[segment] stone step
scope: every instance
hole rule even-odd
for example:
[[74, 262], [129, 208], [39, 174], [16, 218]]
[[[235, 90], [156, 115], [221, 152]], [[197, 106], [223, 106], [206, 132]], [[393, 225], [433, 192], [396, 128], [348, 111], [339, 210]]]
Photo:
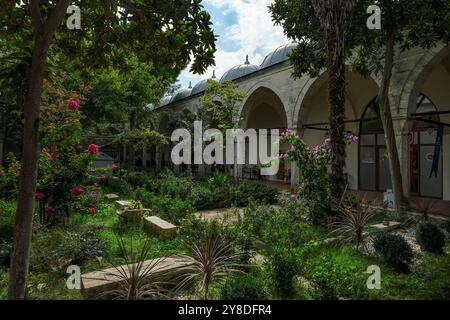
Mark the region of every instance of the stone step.
[[[126, 281], [124, 277], [129, 277], [130, 273], [129, 271], [134, 265], [123, 265], [116, 268], [110, 268], [98, 271], [88, 273], [81, 275], [81, 293], [84, 298], [107, 298], [110, 291], [120, 289]], [[188, 263], [175, 256], [148, 260], [144, 262], [141, 270], [141, 274], [147, 270], [152, 270], [146, 275], [148, 279], [156, 279], [157, 282], [167, 282], [178, 277], [185, 271], [181, 268], [188, 266]], [[177, 283], [173, 283], [173, 287], [175, 287]]]
[[148, 217], [144, 217], [144, 227], [147, 232], [151, 234], [163, 236], [163, 237], [168, 239], [173, 237], [176, 235], [176, 231], [177, 227], [169, 222], [166, 221], [156, 216], [152, 216]]

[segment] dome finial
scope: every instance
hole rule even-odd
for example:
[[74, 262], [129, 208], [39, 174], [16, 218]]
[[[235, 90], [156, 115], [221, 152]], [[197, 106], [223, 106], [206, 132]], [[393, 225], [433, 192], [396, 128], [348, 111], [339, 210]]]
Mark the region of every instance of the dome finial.
[[188, 89], [192, 89], [192, 83], [193, 82], [189, 81], [189, 85]]
[[216, 74], [214, 69], [213, 72], [212, 79], [216, 79]]
[[249, 59], [249, 57], [247, 53], [246, 58], [245, 64], [249, 65], [250, 64]]

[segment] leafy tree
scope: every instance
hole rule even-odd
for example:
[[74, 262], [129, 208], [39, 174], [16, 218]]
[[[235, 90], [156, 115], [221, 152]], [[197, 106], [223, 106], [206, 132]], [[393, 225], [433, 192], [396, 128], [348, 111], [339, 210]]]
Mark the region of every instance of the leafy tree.
[[166, 139], [157, 133], [154, 125], [155, 118], [151, 105], [157, 103], [164, 92], [176, 78], [171, 75], [158, 75], [149, 65], [135, 61], [131, 61], [132, 69], [126, 73], [122, 74], [111, 68], [103, 71], [97, 78], [93, 80], [92, 87], [85, 109], [88, 119], [87, 125], [94, 140], [99, 139], [108, 144], [120, 144], [123, 148], [123, 158], [130, 170], [134, 168], [134, 160], [135, 147], [142, 147], [146, 145], [162, 143]]
[[230, 81], [226, 81], [222, 83], [210, 79], [207, 83], [206, 93], [201, 98], [202, 106], [199, 111], [199, 118], [205, 118], [209, 124], [215, 127], [225, 133], [226, 130], [235, 128], [239, 125], [239, 121], [235, 121], [238, 115], [238, 107], [245, 97], [245, 93], [238, 89], [237, 85]]
[[[24, 127], [21, 175], [10, 271], [9, 299], [24, 299], [28, 274], [29, 256], [37, 172], [40, 101], [48, 58], [58, 54], [74, 57], [83, 68], [103, 66], [111, 64], [127, 67], [123, 62], [127, 52], [134, 52], [141, 61], [149, 62], [156, 68], [163, 66], [174, 68], [184, 68], [193, 57], [191, 70], [202, 73], [213, 62], [215, 36], [212, 31], [209, 14], [202, 9], [201, 0], [170, 0], [166, 1], [152, 0], [108, 0], [100, 3], [94, 0], [78, 1], [62, 0], [56, 1], [44, 0], [12, 1], [2, 1], [0, 15], [0, 36], [5, 39], [13, 39], [32, 52], [31, 67], [27, 75], [28, 85], [24, 102]], [[70, 4], [82, 6], [82, 30], [68, 30], [62, 23]]]
[[[345, 185], [344, 170], [345, 166], [346, 146], [344, 137], [345, 131], [345, 74], [346, 44], [345, 40], [350, 20], [350, 16], [354, 6], [355, 0], [276, 0], [270, 8], [272, 16], [276, 23], [283, 24], [286, 34], [291, 38], [299, 41], [300, 45], [294, 52], [294, 57], [301, 53], [305, 58], [294, 58], [295, 72], [299, 75], [307, 72], [316, 76], [325, 65], [328, 76], [328, 96], [330, 107], [330, 118], [331, 156], [331, 180], [334, 197], [340, 197], [344, 191]], [[317, 55], [320, 46], [323, 53]], [[300, 50], [306, 48], [305, 53]]]

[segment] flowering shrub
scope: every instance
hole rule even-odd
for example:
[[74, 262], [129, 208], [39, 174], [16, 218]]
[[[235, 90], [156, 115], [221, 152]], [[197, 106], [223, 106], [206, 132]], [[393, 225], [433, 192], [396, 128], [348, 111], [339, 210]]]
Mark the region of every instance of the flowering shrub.
[[81, 106], [85, 100], [84, 95], [89, 88], [81, 86], [79, 92], [66, 90], [64, 86], [64, 75], [56, 75], [51, 82], [47, 81], [44, 84], [44, 89], [42, 97], [41, 132], [41, 151], [39, 163], [38, 182], [36, 197], [40, 204], [40, 218], [46, 222], [53, 218], [58, 221], [61, 213], [68, 215], [74, 208], [78, 209], [82, 212], [88, 213], [87, 207], [94, 208], [96, 202], [91, 199], [95, 197], [90, 189], [83, 186], [89, 180], [92, 172], [92, 165], [93, 161], [100, 151], [98, 145], [92, 144], [85, 148], [81, 145], [82, 127], [81, 122], [84, 117], [81, 111]]
[[[334, 200], [331, 195], [330, 185], [327, 179], [327, 167], [330, 163], [331, 159], [331, 138], [326, 138], [322, 145], [316, 146], [308, 146], [297, 134], [294, 130], [289, 129], [282, 133], [280, 144], [287, 143], [290, 145], [289, 149], [279, 155], [279, 159], [284, 159], [295, 162], [301, 174], [301, 182], [299, 190], [299, 199], [307, 202], [307, 208], [310, 219], [314, 224], [327, 224], [328, 213], [334, 210]], [[347, 134], [345, 137], [348, 144], [358, 141], [358, 137], [352, 134]], [[290, 197], [293, 201], [298, 198]]]

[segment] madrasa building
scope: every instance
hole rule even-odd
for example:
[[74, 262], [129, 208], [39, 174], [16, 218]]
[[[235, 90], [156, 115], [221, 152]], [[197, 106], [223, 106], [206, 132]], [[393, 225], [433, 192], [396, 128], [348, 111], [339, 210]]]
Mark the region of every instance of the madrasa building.
[[[390, 90], [390, 104], [401, 165], [405, 196], [450, 200], [450, 47], [441, 45], [428, 50], [414, 49], [398, 55], [394, 67]], [[328, 133], [329, 125], [329, 107], [327, 99], [327, 75], [325, 71], [315, 79], [306, 75], [297, 79], [292, 78], [293, 66], [287, 56], [296, 44], [286, 44], [269, 53], [260, 65], [250, 63], [248, 57], [243, 64], [231, 68], [219, 79], [213, 76], [212, 81], [233, 81], [246, 95], [239, 108], [238, 125], [244, 129], [283, 129], [288, 128], [295, 129], [306, 143], [313, 146], [322, 144]], [[392, 188], [383, 129], [376, 100], [381, 80], [376, 77], [364, 77], [356, 72], [346, 71], [346, 130], [359, 136], [359, 143], [348, 145], [345, 170], [349, 189], [382, 194]], [[155, 110], [156, 112], [173, 111], [193, 113], [201, 106], [201, 97], [206, 90], [207, 80], [163, 98]], [[294, 165], [286, 162], [282, 164], [277, 176], [261, 177], [258, 173], [260, 166], [244, 166], [228, 168], [231, 174], [250, 179], [256, 178], [294, 185], [301, 179]], [[159, 168], [170, 165], [171, 146], [146, 149], [144, 157], [144, 166], [153, 165]], [[440, 152], [436, 153], [436, 144], [440, 127], [444, 128]], [[436, 154], [440, 157], [436, 174], [430, 175]], [[160, 133], [164, 131], [168, 116], [161, 116], [159, 126]], [[212, 169], [199, 168], [207, 171]]]

